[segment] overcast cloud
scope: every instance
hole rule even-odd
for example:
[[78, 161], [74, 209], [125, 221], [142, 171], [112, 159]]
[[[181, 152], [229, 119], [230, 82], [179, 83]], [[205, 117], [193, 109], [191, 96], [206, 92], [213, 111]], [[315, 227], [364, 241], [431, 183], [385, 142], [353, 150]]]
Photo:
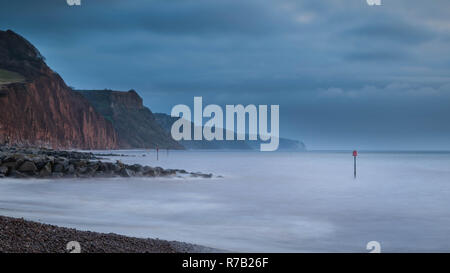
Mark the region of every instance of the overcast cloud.
[[382, 0], [383, 5], [379, 7], [368, 6], [365, 0], [149, 0], [82, 0], [82, 7], [69, 7], [64, 0], [16, 1], [0, 0], [0, 29], [12, 29], [30, 40], [47, 59], [48, 64], [64, 78], [68, 85], [78, 88], [108, 88], [121, 90], [136, 89], [153, 112], [169, 112], [176, 103], [192, 104], [193, 96], [204, 96], [204, 103], [227, 104], [280, 104], [281, 132], [283, 136], [304, 140], [310, 149], [450, 149], [450, 0]]

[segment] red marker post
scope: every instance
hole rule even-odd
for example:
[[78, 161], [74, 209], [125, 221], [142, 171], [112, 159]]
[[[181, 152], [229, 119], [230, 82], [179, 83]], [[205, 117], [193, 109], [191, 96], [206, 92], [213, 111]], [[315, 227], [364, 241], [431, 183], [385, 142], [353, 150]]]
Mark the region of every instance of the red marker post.
[[358, 155], [358, 153], [355, 149], [353, 152], [354, 162], [354, 178], [356, 178], [356, 159]]

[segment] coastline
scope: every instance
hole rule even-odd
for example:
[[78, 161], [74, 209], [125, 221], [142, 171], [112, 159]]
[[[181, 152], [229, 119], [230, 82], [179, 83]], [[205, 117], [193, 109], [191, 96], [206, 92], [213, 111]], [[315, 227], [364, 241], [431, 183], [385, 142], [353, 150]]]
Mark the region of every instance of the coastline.
[[[42, 223], [19, 218], [14, 218], [0, 215], [0, 253], [68, 253], [67, 246], [68, 242], [77, 241], [81, 247], [81, 253], [202, 253], [219, 252], [219, 250], [198, 245], [176, 241], [171, 241], [149, 238], [139, 238], [109, 233], [104, 233], [85, 231]], [[0, 178], [17, 178], [21, 179], [32, 178], [50, 178], [57, 179], [66, 178], [123, 177], [127, 178], [134, 177], [157, 177], [185, 175], [193, 177], [211, 178], [212, 174], [205, 174], [176, 169], [163, 169], [159, 167], [142, 166], [138, 164], [128, 165], [118, 161], [114, 163], [102, 161], [104, 159], [90, 152], [82, 152], [62, 150], [56, 150], [41, 148], [25, 148], [0, 146]]]
[[84, 231], [26, 220], [22, 218], [16, 218], [0, 216], [0, 253], [70, 253], [67, 249], [67, 244], [72, 241], [79, 242], [81, 249], [81, 253], [208, 253], [221, 252], [220, 250], [193, 244], [175, 241], [170, 241], [148, 238], [138, 238], [125, 236], [112, 233], [100, 233], [88, 231]]

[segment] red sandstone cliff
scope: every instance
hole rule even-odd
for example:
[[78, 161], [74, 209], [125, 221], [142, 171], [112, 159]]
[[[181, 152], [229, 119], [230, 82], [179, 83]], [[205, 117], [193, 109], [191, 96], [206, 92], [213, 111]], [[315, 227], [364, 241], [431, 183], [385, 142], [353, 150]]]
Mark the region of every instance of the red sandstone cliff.
[[9, 31], [0, 31], [0, 71], [0, 77], [13, 71], [15, 75], [19, 74], [25, 78], [25, 82], [18, 82], [0, 85], [0, 144], [9, 139], [9, 143], [16, 144], [41, 145], [50, 146], [54, 148], [109, 149], [118, 148], [118, 136], [111, 123], [99, 114], [95, 110], [81, 95], [74, 92], [66, 85], [59, 75], [52, 71], [45, 63], [44, 59], [36, 49], [20, 35], [8, 30]]

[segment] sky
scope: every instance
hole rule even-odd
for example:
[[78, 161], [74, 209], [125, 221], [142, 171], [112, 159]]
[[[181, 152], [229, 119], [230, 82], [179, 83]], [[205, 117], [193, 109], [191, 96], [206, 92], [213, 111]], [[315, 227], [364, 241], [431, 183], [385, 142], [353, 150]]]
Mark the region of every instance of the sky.
[[202, 96], [205, 104], [251, 104], [280, 105], [280, 132], [282, 136], [304, 141], [308, 149], [423, 150], [450, 150], [450, 0], [382, 0], [382, 6], [369, 6], [365, 0], [116, 0], [81, 0], [81, 6], [68, 6], [65, 0], [16, 1], [0, 0], [0, 30], [11, 29], [25, 37], [37, 47], [46, 58], [48, 65], [62, 76], [68, 85], [81, 89], [105, 89], [124, 90], [135, 89], [143, 98], [145, 104], [154, 112], [170, 113], [173, 106], [179, 104], [193, 105], [193, 96]]

